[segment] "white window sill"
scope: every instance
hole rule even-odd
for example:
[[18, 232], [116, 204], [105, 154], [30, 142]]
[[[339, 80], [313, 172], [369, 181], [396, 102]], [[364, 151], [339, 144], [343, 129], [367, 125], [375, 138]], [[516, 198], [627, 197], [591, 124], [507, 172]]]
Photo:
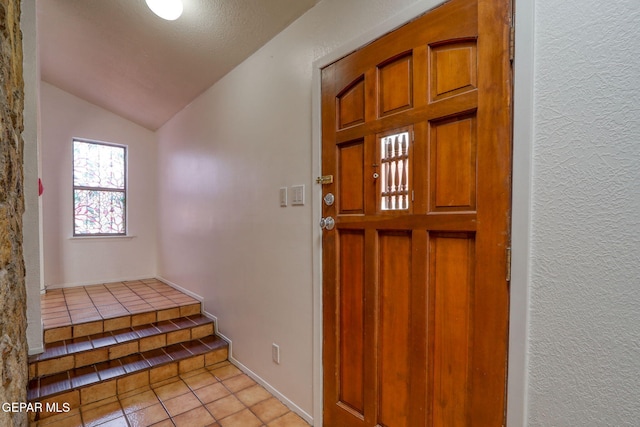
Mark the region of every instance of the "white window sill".
[[132, 235], [126, 235], [104, 236], [105, 235], [96, 236], [86, 235], [88, 236], [73, 236], [69, 237], [69, 240], [75, 240], [79, 241], [84, 240], [130, 240], [138, 236]]

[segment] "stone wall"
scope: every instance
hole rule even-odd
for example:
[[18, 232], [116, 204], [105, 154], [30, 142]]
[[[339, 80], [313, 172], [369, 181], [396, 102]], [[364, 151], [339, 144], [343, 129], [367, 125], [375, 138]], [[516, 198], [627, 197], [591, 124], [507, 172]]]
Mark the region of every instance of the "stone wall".
[[[22, 68], [22, 38], [20, 30], [20, 0], [0, 0], [0, 202], [0, 405], [6, 402], [26, 402], [26, 391], [28, 378], [26, 332], [26, 304], [25, 273], [22, 246], [22, 217], [24, 210], [23, 177], [23, 142], [22, 138], [24, 98]], [[0, 426], [27, 426], [27, 414], [6, 412], [0, 408]]]

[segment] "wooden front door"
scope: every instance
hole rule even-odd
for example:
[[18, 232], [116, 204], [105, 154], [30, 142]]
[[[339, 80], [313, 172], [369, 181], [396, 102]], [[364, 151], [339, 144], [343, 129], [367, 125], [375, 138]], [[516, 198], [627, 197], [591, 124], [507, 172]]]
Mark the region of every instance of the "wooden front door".
[[323, 185], [323, 195], [333, 193], [336, 202], [323, 204], [323, 216], [335, 218], [335, 228], [323, 230], [324, 426], [334, 427], [502, 426], [505, 420], [505, 405], [509, 292], [507, 274], [510, 216], [511, 152], [511, 72], [509, 53], [510, 2], [506, 0], [452, 0], [322, 70], [322, 174], [333, 176], [333, 182]]

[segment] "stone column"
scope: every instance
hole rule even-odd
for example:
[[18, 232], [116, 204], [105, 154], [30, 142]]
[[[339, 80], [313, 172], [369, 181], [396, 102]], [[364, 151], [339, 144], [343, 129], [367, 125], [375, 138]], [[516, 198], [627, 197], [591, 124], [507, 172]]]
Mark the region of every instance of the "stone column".
[[[20, 0], [0, 0], [0, 110], [0, 403], [27, 402], [26, 393], [28, 378], [26, 331], [26, 302], [25, 273], [22, 246], [22, 217], [24, 210], [23, 177], [23, 142], [22, 138], [24, 97], [22, 67], [22, 37], [20, 29]], [[27, 414], [6, 412], [0, 408], [0, 426], [28, 426]]]

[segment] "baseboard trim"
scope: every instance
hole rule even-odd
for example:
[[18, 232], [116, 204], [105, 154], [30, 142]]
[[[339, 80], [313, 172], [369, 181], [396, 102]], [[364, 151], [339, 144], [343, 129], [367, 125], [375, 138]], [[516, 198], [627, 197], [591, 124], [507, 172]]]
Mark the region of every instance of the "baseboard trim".
[[44, 351], [44, 346], [38, 346], [40, 347], [30, 348], [28, 350], [28, 355], [30, 356], [43, 353]]
[[233, 356], [233, 341], [219, 331], [219, 322], [216, 316], [208, 312], [203, 309], [203, 314], [208, 317], [214, 320], [215, 333], [227, 342], [229, 346], [228, 351], [228, 358], [230, 362], [266, 389], [273, 395], [290, 409], [301, 417], [307, 422], [313, 426], [313, 417], [302, 409], [272, 386], [265, 380], [243, 364]]
[[291, 410], [297, 414], [310, 424], [313, 425], [313, 417], [298, 406], [281, 393], [279, 391], [233, 356], [233, 341], [228, 337], [221, 333], [219, 329], [219, 322], [217, 316], [207, 311], [204, 304], [204, 298], [199, 295], [180, 286], [158, 275], [157, 279], [182, 292], [185, 293], [201, 302], [202, 306], [202, 313], [207, 317], [214, 321], [214, 332], [228, 343], [228, 360], [235, 366], [267, 390]]
[[177, 290], [190, 296], [196, 299], [201, 303], [202, 307], [202, 311], [204, 312], [204, 298], [201, 296], [177, 284], [166, 279], [161, 276], [157, 276], [154, 278], [161, 281]]
[[72, 283], [59, 284], [55, 284], [45, 285], [43, 290], [41, 290], [41, 293], [45, 293], [47, 290], [69, 288], [94, 285], [99, 284], [104, 284], [118, 282], [133, 281], [149, 279], [154, 277], [153, 273], [148, 275], [132, 277], [115, 278], [111, 278], [104, 280], [100, 280], [96, 279], [89, 281], [76, 282]]
[[314, 426], [313, 417], [290, 400], [258, 375], [232, 356], [231, 352], [231, 341], [222, 335], [219, 335], [230, 343], [229, 349], [230, 351], [229, 361], [250, 377], [255, 381], [266, 389], [292, 411], [296, 413], [312, 426]]

